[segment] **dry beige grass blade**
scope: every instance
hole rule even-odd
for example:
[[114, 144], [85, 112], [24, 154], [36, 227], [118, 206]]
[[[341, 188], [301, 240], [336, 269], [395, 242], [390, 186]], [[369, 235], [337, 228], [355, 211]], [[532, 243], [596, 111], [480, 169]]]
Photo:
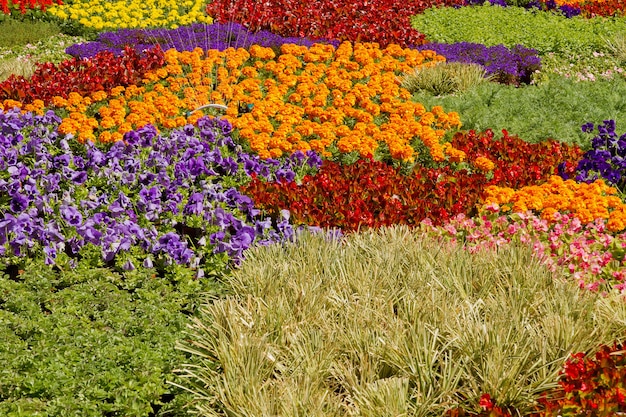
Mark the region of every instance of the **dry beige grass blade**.
[[32, 62], [15, 58], [2, 61], [0, 61], [0, 82], [1, 82], [7, 79], [12, 75], [21, 76], [28, 78], [32, 76], [36, 68], [36, 67]]
[[560, 366], [570, 352], [591, 350], [626, 335], [626, 311], [615, 299], [581, 291], [552, 273], [532, 257], [531, 250], [519, 243], [471, 255], [460, 247], [428, 239], [400, 226], [350, 235], [341, 241], [332, 241], [320, 236], [303, 235], [296, 244], [280, 245], [254, 249], [229, 279], [233, 295], [207, 304], [190, 329], [189, 340], [183, 347], [197, 360], [181, 369], [182, 385], [196, 395], [195, 411], [204, 416], [438, 416], [459, 405], [476, 410], [478, 399], [487, 391], [502, 406], [514, 407], [522, 413], [531, 411], [540, 392], [555, 385]]

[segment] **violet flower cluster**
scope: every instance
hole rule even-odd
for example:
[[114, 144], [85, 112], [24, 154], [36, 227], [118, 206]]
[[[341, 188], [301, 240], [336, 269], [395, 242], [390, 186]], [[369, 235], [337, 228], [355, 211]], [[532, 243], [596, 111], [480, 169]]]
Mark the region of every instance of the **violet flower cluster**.
[[[619, 136], [615, 131], [616, 125], [614, 120], [606, 120], [596, 128], [598, 132], [591, 142], [591, 149], [584, 154], [577, 167], [577, 181], [590, 183], [600, 178], [604, 179], [607, 183], [618, 188], [623, 192], [626, 188], [626, 133]], [[588, 133], [594, 132], [594, 123], [587, 123], [582, 126], [582, 131]], [[562, 163], [559, 167], [559, 172], [564, 179], [566, 177], [562, 174], [563, 168]]]
[[44, 256], [47, 264], [54, 264], [59, 256], [80, 259], [97, 253], [101, 264], [133, 269], [141, 263], [146, 267], [180, 264], [196, 269], [198, 277], [203, 275], [203, 268], [223, 267], [241, 261], [244, 251], [254, 243], [265, 244], [292, 239], [295, 235], [286, 212], [282, 219], [262, 218], [250, 198], [240, 193], [236, 187], [256, 176], [269, 181], [294, 180], [296, 170], [316, 170], [321, 164], [321, 159], [314, 152], [296, 153], [283, 161], [267, 160], [242, 152], [229, 135], [233, 127], [226, 121], [206, 117], [199, 120], [196, 127], [188, 125], [162, 137], [151, 125], [127, 133], [123, 140], [103, 148], [91, 143], [82, 145], [57, 132], [61, 119], [50, 110], [43, 117], [15, 110], [0, 113], [0, 256], [7, 264], [25, 256]]
[[283, 44], [294, 44], [310, 46], [316, 43], [328, 43], [338, 46], [339, 41], [310, 40], [306, 38], [290, 37], [283, 37], [264, 30], [252, 32], [240, 24], [232, 22], [233, 23], [197, 24], [171, 29], [160, 28], [156, 29], [121, 29], [117, 31], [100, 33], [96, 41], [72, 45], [65, 50], [67, 54], [82, 58], [90, 58], [103, 51], [111, 51], [117, 56], [122, 55], [125, 46], [132, 46], [140, 53], [158, 46], [164, 51], [173, 48], [179, 51], [191, 51], [198, 47], [204, 50], [213, 49], [224, 50], [230, 47], [237, 48], [247, 48], [254, 44], [266, 47], [278, 47]]
[[489, 47], [482, 44], [465, 42], [452, 44], [433, 43], [417, 46], [418, 50], [432, 50], [445, 57], [448, 62], [476, 63], [484, 67], [488, 75], [494, 76], [494, 81], [506, 84], [530, 84], [532, 74], [541, 68], [541, 62], [536, 50], [517, 45], [510, 49], [503, 45], [497, 45]]

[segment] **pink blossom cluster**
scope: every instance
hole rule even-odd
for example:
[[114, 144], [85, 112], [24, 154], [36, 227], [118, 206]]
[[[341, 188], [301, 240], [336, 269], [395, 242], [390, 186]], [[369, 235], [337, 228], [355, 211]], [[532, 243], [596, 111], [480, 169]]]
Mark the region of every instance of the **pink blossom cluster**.
[[554, 272], [558, 271], [577, 283], [580, 288], [592, 291], [617, 291], [626, 296], [626, 266], [623, 258], [626, 253], [626, 233], [615, 235], [606, 230], [606, 220], [600, 219], [588, 224], [582, 224], [578, 218], [567, 214], [556, 214], [556, 222], [550, 223], [530, 212], [516, 213], [505, 216], [494, 213], [473, 218], [460, 214], [438, 228], [428, 219], [421, 223], [422, 229], [432, 236], [461, 244], [471, 253], [483, 250], [493, 250], [512, 241], [518, 241], [531, 246], [535, 255]]

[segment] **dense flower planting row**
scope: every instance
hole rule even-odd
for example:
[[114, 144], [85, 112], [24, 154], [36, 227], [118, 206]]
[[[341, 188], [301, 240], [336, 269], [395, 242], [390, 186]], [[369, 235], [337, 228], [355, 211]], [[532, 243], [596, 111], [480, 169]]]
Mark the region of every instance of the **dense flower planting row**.
[[590, 184], [576, 182], [572, 180], [564, 180], [558, 176], [552, 176], [548, 181], [539, 185], [523, 187], [517, 190], [507, 187], [490, 186], [485, 191], [486, 196], [485, 201], [496, 210], [503, 212], [523, 212], [527, 210], [533, 210], [541, 213], [544, 218], [551, 220], [555, 219], [555, 214], [565, 212], [573, 213], [585, 223], [591, 222], [598, 218], [609, 219], [608, 228], [612, 231], [622, 231], [626, 226], [626, 207], [617, 195], [617, 190], [609, 186], [602, 180], [598, 180]]
[[320, 165], [316, 154], [297, 154], [283, 161], [263, 160], [240, 151], [230, 137], [232, 129], [228, 121], [204, 118], [199, 120], [196, 127], [188, 126], [174, 131], [168, 136], [159, 136], [152, 125], [127, 133], [123, 139], [104, 150], [92, 145], [81, 145], [58, 133], [59, 118], [51, 112], [39, 116], [14, 110], [0, 113], [1, 140], [0, 161], [0, 189], [3, 211], [0, 221], [0, 252], [5, 262], [43, 252], [48, 263], [53, 264], [62, 253], [73, 259], [87, 258], [98, 264], [98, 260], [131, 269], [139, 264], [167, 266], [173, 262], [197, 268], [201, 276], [202, 267], [215, 268], [221, 263], [240, 260], [244, 250], [254, 242], [265, 243], [291, 237], [293, 230], [284, 218], [273, 223], [261, 217], [250, 199], [237, 191], [236, 186], [253, 176], [271, 180], [294, 180], [296, 170]]
[[[551, 220], [564, 212], [574, 213], [584, 224], [599, 219], [608, 219], [608, 230], [616, 232], [626, 228], [626, 211], [621, 198], [617, 196], [618, 192], [624, 190], [624, 181], [622, 177], [626, 172], [626, 134], [619, 136], [615, 131], [616, 125], [614, 120], [606, 120], [597, 127], [598, 133], [591, 141], [592, 146], [577, 163], [575, 173], [572, 172], [573, 165], [567, 161], [559, 164], [559, 177], [555, 176], [542, 185], [517, 188], [492, 186], [485, 190], [485, 202], [501, 212], [523, 212], [530, 209], [540, 213], [544, 218]], [[594, 131], [594, 123], [588, 123], [582, 126], [582, 131], [590, 133]], [[569, 178], [575, 177], [575, 181]]]
[[52, 102], [56, 107], [68, 111], [59, 129], [64, 133], [76, 134], [79, 140], [99, 140], [104, 142], [119, 140], [124, 133], [149, 123], [169, 128], [195, 122], [202, 114], [198, 109], [207, 103], [227, 105], [226, 116], [239, 131], [239, 136], [247, 142], [252, 150], [264, 158], [275, 157], [297, 151], [313, 150], [326, 156], [354, 152], [364, 156], [386, 154], [395, 159], [411, 161], [417, 156], [415, 140], [426, 146], [435, 162], [457, 155], [452, 147], [443, 148], [442, 139], [447, 130], [461, 125], [457, 113], [446, 113], [439, 106], [427, 111], [423, 106], [410, 100], [411, 94], [399, 86], [398, 75], [423, 65], [431, 65], [444, 59], [431, 51], [419, 51], [393, 46], [381, 49], [374, 44], [351, 44], [346, 42], [335, 49], [332, 45], [316, 44], [310, 48], [291, 44], [282, 44], [279, 57], [273, 49], [254, 46], [249, 50], [239, 49], [181, 52], [170, 50], [166, 53], [166, 66], [145, 75], [146, 86], [115, 87], [110, 94], [98, 91], [90, 96], [74, 94], [67, 100], [57, 98]]
[[11, 13], [11, 9], [17, 8], [21, 13], [25, 13], [27, 9], [31, 9], [38, 8], [45, 11], [47, 7], [55, 4], [62, 4], [62, 0], [11, 0], [9, 3], [9, 0], [0, 0], [0, 11], [5, 14]]
[[174, 0], [156, 0], [134, 1], [118, 0], [114, 1], [92, 0], [87, 1], [79, 0], [74, 0], [63, 5], [52, 7], [48, 10], [49, 14], [63, 20], [70, 20], [75, 21], [88, 28], [99, 30], [126, 28], [139, 28], [162, 27], [176, 28], [181, 25], [187, 25], [198, 22], [205, 23], [212, 23], [211, 17], [206, 15], [204, 9], [206, 4], [205, 0], [189, 0], [182, 2]]
[[468, 215], [476, 214], [478, 207], [483, 203], [486, 186], [494, 185], [520, 187], [542, 183], [555, 173], [557, 164], [566, 159], [571, 165], [580, 158], [581, 151], [577, 148], [570, 148], [555, 142], [530, 144], [506, 132], [502, 138], [495, 140], [492, 131], [477, 134], [472, 131], [466, 134], [456, 133], [451, 144], [467, 155], [467, 160], [457, 164], [456, 170], [450, 166], [438, 168], [415, 166], [409, 176], [402, 174], [401, 170], [377, 161], [361, 160], [351, 165], [325, 162], [315, 176], [307, 176], [299, 183], [292, 182], [268, 183], [257, 177], [242, 190], [250, 196], [258, 207], [275, 217], [283, 210], [290, 210], [293, 223], [326, 227], [338, 227], [344, 230], [356, 230], [366, 227], [378, 227], [399, 224], [417, 225], [426, 218], [432, 219], [436, 224], [441, 225], [456, 215], [462, 213]]
[[[584, 154], [584, 158], [578, 163], [576, 181], [592, 182], [599, 178], [603, 179], [620, 190], [625, 192], [626, 186], [626, 178], [622, 178], [626, 173], [626, 133], [619, 136], [616, 132], [616, 123], [612, 120], [606, 120], [597, 127], [599, 133], [591, 141], [592, 149]], [[587, 123], [581, 128], [585, 132], [594, 132], [594, 123]]]
[[620, 0], [541, 0], [547, 5], [555, 4], [562, 8], [570, 6], [569, 7], [580, 10], [583, 15], [588, 17], [599, 16], [609, 16], [624, 15], [626, 12], [626, 4]]
[[482, 215], [469, 217], [461, 213], [438, 227], [431, 219], [424, 220], [420, 226], [425, 232], [445, 239], [463, 243], [468, 251], [473, 252], [486, 249], [493, 249], [515, 240], [531, 245], [536, 255], [550, 268], [567, 276], [581, 288], [593, 291], [617, 291], [623, 293], [626, 289], [626, 274], [623, 268], [624, 255], [626, 254], [626, 233], [617, 234], [609, 230], [605, 220], [599, 219], [590, 223], [584, 223], [574, 215], [566, 214], [559, 214], [549, 221], [534, 214], [530, 211], [503, 215], [488, 209]]
[[131, 48], [127, 48], [122, 56], [116, 58], [111, 51], [105, 51], [88, 60], [77, 58], [64, 61], [58, 65], [47, 63], [40, 64], [33, 75], [29, 78], [12, 76], [0, 84], [0, 109], [7, 110], [15, 106], [32, 105], [23, 107], [30, 111], [41, 111], [43, 107], [51, 104], [54, 97], [68, 98], [70, 93], [79, 94], [89, 94], [99, 91], [108, 91], [115, 87], [131, 86], [140, 82], [148, 71], [161, 67], [165, 64], [164, 53], [157, 47], [141, 55]]
[[334, 39], [342, 41], [363, 42], [377, 42], [383, 47], [393, 43], [403, 46], [418, 45], [425, 42], [424, 35], [411, 28], [409, 21], [409, 17], [431, 7], [459, 5], [463, 4], [463, 0], [424, 0], [408, 2], [397, 0], [363, 0], [355, 1], [323, 0], [315, 2], [304, 2], [296, 0], [284, 0], [268, 2], [260, 2], [252, 0], [214, 0], [207, 5], [207, 13], [217, 21], [223, 23], [231, 21], [245, 23], [251, 30], [267, 29], [282, 36], [291, 36]]
[[[138, 53], [158, 46], [164, 51], [173, 48], [180, 52], [185, 51], [192, 51], [197, 48], [204, 50], [213, 49], [223, 51], [228, 48], [241, 48], [248, 49], [253, 45], [273, 48], [277, 51], [282, 44], [293, 44], [311, 47], [314, 42], [308, 38], [288, 37], [282, 37], [265, 30], [254, 32], [237, 23], [230, 22], [226, 23], [204, 24], [199, 23], [174, 29], [159, 28], [155, 29], [124, 29], [111, 32], [101, 32], [95, 41], [72, 45], [65, 50], [67, 54], [81, 58], [90, 58], [100, 52], [107, 51], [112, 52], [119, 57], [127, 46], [133, 47]], [[323, 42], [339, 46], [338, 41]], [[319, 43], [323, 40], [316, 40], [315, 43]]]
[[[94, 57], [98, 52], [111, 51], [117, 56], [121, 55], [127, 46], [132, 46], [138, 53], [152, 49], [158, 45], [163, 51], [173, 48], [180, 52], [193, 50], [198, 47], [203, 50], [214, 49], [222, 51], [230, 47], [248, 49], [252, 45], [271, 47], [279, 54], [279, 46], [283, 44], [295, 44], [309, 47], [316, 43], [328, 43], [338, 47], [339, 41], [290, 37], [284, 38], [264, 30], [253, 32], [238, 23], [230, 22], [222, 24], [196, 24], [172, 30], [162, 28], [149, 30], [128, 29], [100, 33], [95, 41], [74, 45], [65, 50], [68, 54], [81, 58]], [[541, 69], [541, 63], [536, 51], [519, 45], [510, 49], [501, 45], [489, 47], [483, 45], [462, 42], [457, 44], [444, 44], [430, 43], [416, 47], [420, 50], [432, 50], [445, 57], [447, 61], [454, 62], [476, 63], [482, 65], [488, 74], [494, 77], [494, 81], [511, 84], [529, 83], [532, 72]]]

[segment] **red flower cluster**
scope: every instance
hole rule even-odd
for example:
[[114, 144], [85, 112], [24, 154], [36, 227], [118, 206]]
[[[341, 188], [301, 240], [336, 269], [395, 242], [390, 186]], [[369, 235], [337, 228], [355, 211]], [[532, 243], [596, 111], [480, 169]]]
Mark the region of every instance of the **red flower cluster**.
[[546, 409], [545, 416], [576, 416], [580, 415], [607, 416], [614, 416], [619, 412], [626, 412], [626, 344], [616, 344], [612, 346], [602, 346], [594, 357], [587, 357], [582, 353], [575, 354], [565, 363], [559, 383], [561, 389], [547, 397], [552, 399], [543, 399], [542, 404]]
[[289, 0], [263, 1], [253, 0], [214, 0], [207, 5], [207, 13], [220, 23], [231, 21], [243, 23], [253, 31], [260, 29], [266, 29], [282, 36], [291, 36], [367, 42], [378, 42], [382, 48], [392, 43], [404, 46], [424, 44], [424, 35], [411, 28], [409, 17], [422, 12], [428, 8], [444, 5], [448, 6], [464, 4], [464, 0], [417, 0], [413, 1], [393, 0], [315, 0], [311, 1]]
[[473, 161], [482, 156], [494, 162], [493, 179], [489, 184], [510, 187], [515, 189], [544, 182], [552, 175], [557, 175], [557, 168], [560, 163], [565, 162], [566, 169], [570, 171], [570, 177], [574, 177], [577, 164], [584, 152], [576, 146], [572, 146], [554, 141], [547, 141], [539, 143], [529, 143], [514, 135], [510, 135], [506, 130], [502, 131], [503, 136], [496, 140], [493, 131], [489, 129], [483, 132], [477, 133], [472, 130], [468, 132], [458, 132], [452, 139], [451, 143], [454, 148], [465, 152], [469, 161]]
[[60, 96], [66, 99], [71, 91], [84, 95], [99, 91], [108, 91], [117, 86], [127, 86], [141, 83], [146, 72], [165, 66], [164, 53], [157, 47], [141, 56], [132, 48], [127, 47], [122, 57], [115, 57], [112, 52], [100, 52], [95, 57], [88, 59], [73, 58], [56, 65], [49, 63], [39, 64], [33, 76], [29, 79], [13, 75], [8, 79], [0, 84], [0, 100], [16, 100], [26, 104], [31, 103], [36, 99], [42, 100], [46, 105], [50, 104], [54, 96]]
[[369, 159], [346, 165], [325, 161], [317, 175], [305, 177], [300, 186], [294, 182], [268, 183], [255, 179], [241, 190], [253, 199], [256, 207], [277, 218], [281, 209], [289, 209], [292, 223], [329, 227], [339, 227], [346, 231], [352, 231], [366, 227], [377, 227], [398, 224], [418, 225], [425, 218], [436, 219], [438, 224], [459, 213], [471, 211], [476, 204], [487, 181], [484, 174], [469, 174], [453, 173], [450, 167], [436, 170], [418, 169], [410, 176], [403, 175], [399, 170], [384, 163]]
[[581, 10], [582, 15], [586, 17], [603, 16], [626, 16], [626, 3], [622, 0], [605, 0], [603, 1], [591, 1], [580, 4], [578, 6]]
[[[38, 6], [42, 11], [45, 11], [46, 7], [55, 4], [62, 5], [62, 0], [11, 0], [11, 5], [18, 5], [20, 10], [22, 14], [26, 13], [26, 9], [33, 9]], [[10, 14], [9, 4], [8, 0], [0, 0], [0, 10], [5, 14]]]

